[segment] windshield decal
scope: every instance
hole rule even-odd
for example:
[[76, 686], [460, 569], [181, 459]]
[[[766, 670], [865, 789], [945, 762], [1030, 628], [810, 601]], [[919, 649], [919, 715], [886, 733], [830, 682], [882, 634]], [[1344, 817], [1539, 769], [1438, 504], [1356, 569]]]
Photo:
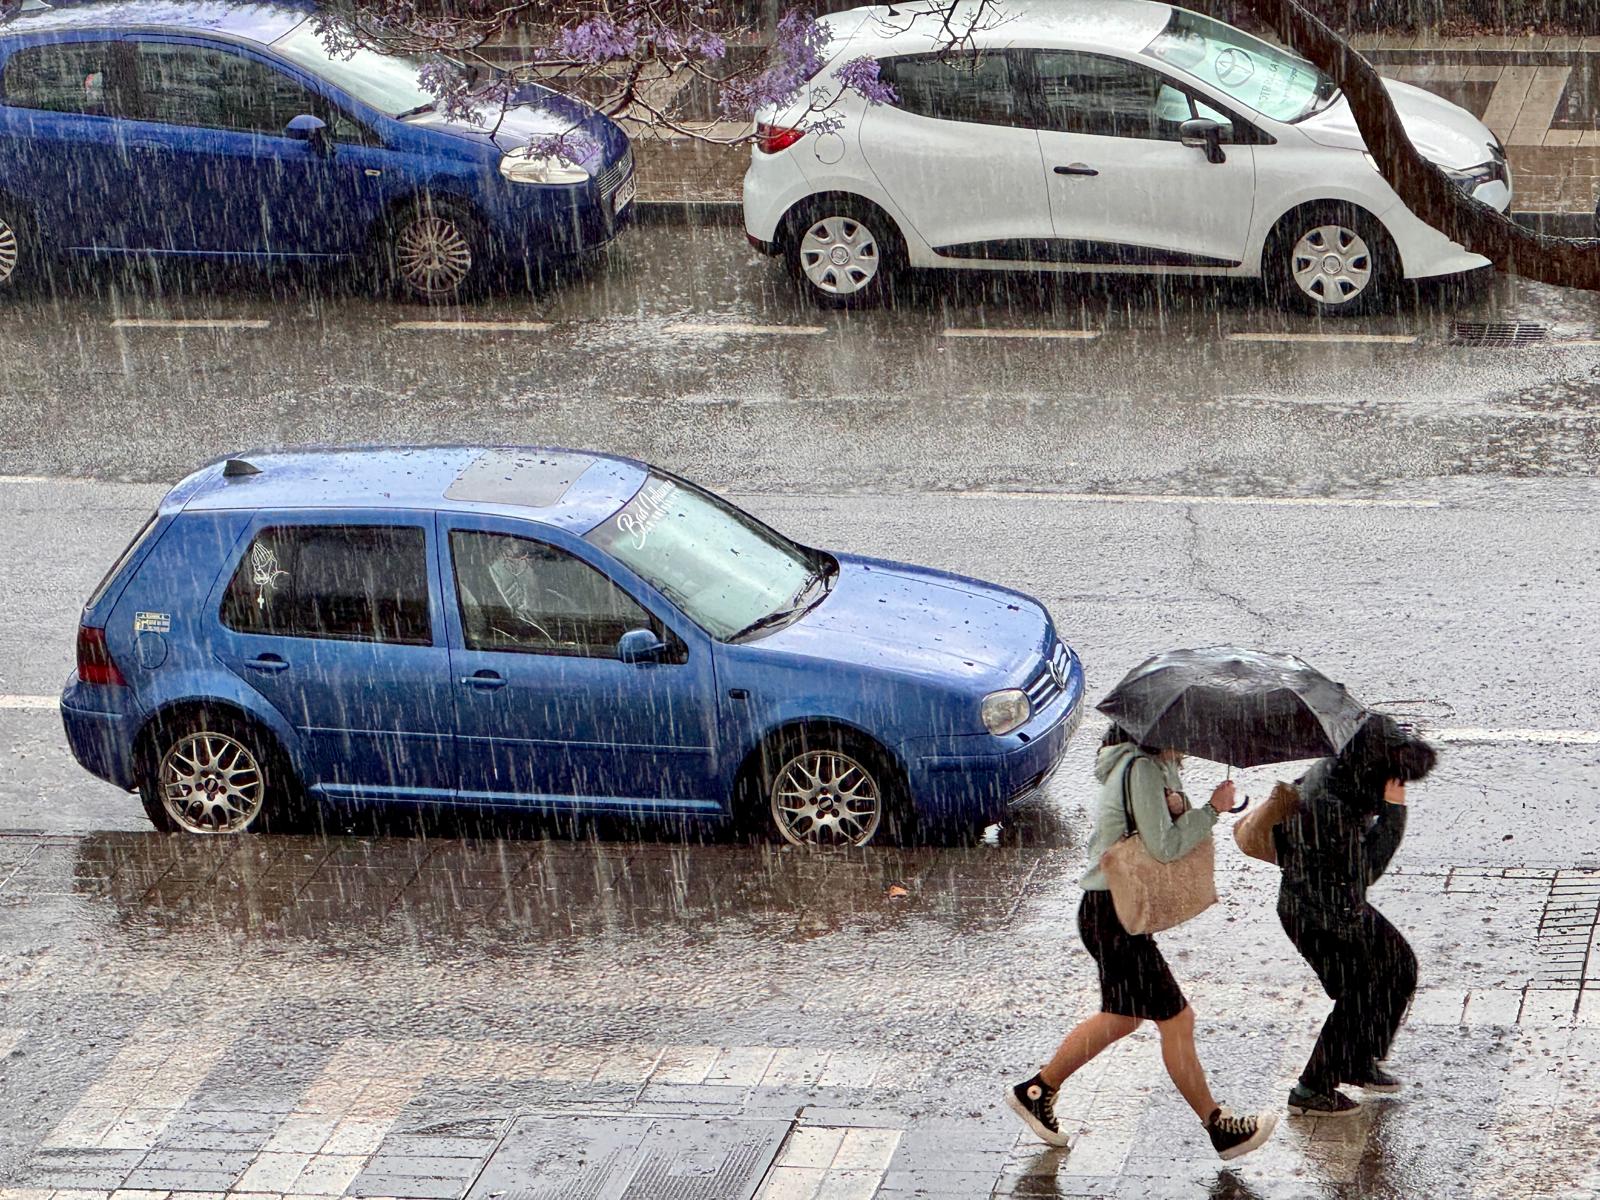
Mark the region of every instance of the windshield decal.
[[678, 488], [671, 481], [661, 480], [645, 486], [625, 512], [619, 513], [615, 520], [617, 528], [620, 532], [629, 537], [635, 550], [643, 550], [651, 533], [666, 515], [671, 498]]

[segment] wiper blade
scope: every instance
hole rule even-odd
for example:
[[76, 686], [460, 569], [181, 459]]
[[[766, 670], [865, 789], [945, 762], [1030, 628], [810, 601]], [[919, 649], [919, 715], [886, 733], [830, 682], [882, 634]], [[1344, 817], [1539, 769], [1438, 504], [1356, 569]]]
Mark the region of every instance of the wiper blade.
[[805, 600], [816, 584], [825, 582], [830, 575], [823, 569], [819, 568], [810, 574], [786, 606], [755, 620], [731, 636], [730, 641], [739, 641], [749, 634], [780, 624], [812, 607]]
[[434, 111], [437, 107], [439, 101], [433, 100], [406, 110], [396, 115], [394, 119], [402, 120], [425, 113]]

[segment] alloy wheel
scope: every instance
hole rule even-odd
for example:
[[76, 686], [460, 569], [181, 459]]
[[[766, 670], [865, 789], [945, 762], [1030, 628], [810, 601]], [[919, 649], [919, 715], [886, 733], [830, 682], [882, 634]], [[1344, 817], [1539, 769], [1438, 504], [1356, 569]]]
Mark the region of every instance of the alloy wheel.
[[16, 273], [20, 260], [21, 251], [17, 230], [0, 215], [0, 285], [7, 284]]
[[261, 812], [265, 794], [264, 776], [253, 752], [234, 737], [216, 732], [204, 731], [183, 737], [167, 751], [161, 762], [159, 775], [162, 804], [173, 822], [190, 833], [205, 834], [240, 833], [247, 829]]
[[872, 232], [860, 222], [847, 216], [831, 216], [813, 223], [802, 238], [799, 250], [800, 265], [808, 280], [820, 290], [831, 295], [846, 296], [860, 292], [872, 283], [881, 268], [880, 248]]
[[472, 248], [466, 232], [456, 220], [436, 215], [418, 215], [400, 231], [395, 248], [398, 271], [408, 286], [421, 296], [446, 297], [455, 293], [467, 279], [473, 264]]
[[834, 750], [805, 751], [791, 759], [780, 771], [771, 789], [771, 812], [780, 834], [793, 845], [860, 846], [870, 841], [879, 827], [883, 808], [882, 793], [870, 772], [852, 757]]
[[1373, 279], [1374, 265], [1368, 244], [1357, 232], [1343, 225], [1331, 224], [1316, 227], [1306, 232], [1296, 244], [1292, 252], [1290, 265], [1293, 278], [1303, 293], [1324, 306], [1339, 306], [1353, 302], [1366, 291]]

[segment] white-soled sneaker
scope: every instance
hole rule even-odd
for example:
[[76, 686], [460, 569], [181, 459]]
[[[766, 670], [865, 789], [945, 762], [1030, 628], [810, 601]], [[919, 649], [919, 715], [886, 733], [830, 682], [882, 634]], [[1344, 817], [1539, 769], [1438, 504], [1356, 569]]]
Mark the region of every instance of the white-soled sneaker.
[[1205, 1125], [1214, 1148], [1223, 1160], [1231, 1161], [1256, 1150], [1271, 1138], [1279, 1119], [1276, 1112], [1239, 1116], [1224, 1107], [1216, 1110]]
[[1037, 1074], [1032, 1078], [1009, 1089], [1006, 1095], [1006, 1103], [1040, 1139], [1052, 1146], [1069, 1147], [1070, 1139], [1060, 1129], [1054, 1110], [1058, 1089], [1051, 1087]]

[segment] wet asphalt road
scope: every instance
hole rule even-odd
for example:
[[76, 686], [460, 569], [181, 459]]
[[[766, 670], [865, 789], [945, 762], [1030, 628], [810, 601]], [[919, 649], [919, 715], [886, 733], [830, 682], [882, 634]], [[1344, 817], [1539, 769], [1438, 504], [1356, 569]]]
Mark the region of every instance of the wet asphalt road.
[[[1346, 328], [1286, 320], [1239, 291], [960, 290], [953, 301], [839, 319], [799, 306], [721, 230], [640, 229], [607, 267], [557, 294], [443, 314], [349, 297], [266, 301], [227, 287], [160, 302], [84, 293], [6, 313], [11, 362], [0, 374], [0, 474], [0, 508], [0, 1123], [0, 1186], [187, 1191], [487, 1197], [561, 1177], [549, 1150], [624, 1143], [653, 1118], [708, 1171], [733, 1130], [787, 1138], [752, 1157], [769, 1195], [1424, 1197], [1593, 1195], [1600, 977], [1554, 953], [1553, 896], [1593, 926], [1600, 913], [1600, 818], [1592, 799], [1600, 726], [1592, 629], [1600, 564], [1592, 346], [1500, 351], [1448, 345], [1451, 298]], [[1070, 1156], [1022, 1143], [994, 1095], [1094, 1001], [1093, 975], [1072, 931], [1091, 738], [1084, 736], [1040, 802], [990, 845], [821, 856], [602, 830], [490, 829], [501, 837], [379, 835], [206, 844], [149, 835], [135, 800], [85, 777], [66, 756], [49, 698], [69, 669], [77, 607], [169, 481], [206, 456], [253, 442], [481, 440], [582, 444], [646, 456], [732, 491], [738, 501], [804, 541], [986, 575], [1040, 595], [1086, 660], [1094, 695], [1153, 648], [1236, 640], [1290, 649], [1452, 738], [1438, 777], [1416, 792], [1409, 835], [1380, 902], [1417, 943], [1425, 984], [1396, 1060], [1415, 1088], [1342, 1128], [1288, 1127], [1267, 1151], [1221, 1174], [1163, 1079], [1148, 1035], [1121, 1048], [1065, 1101], [1084, 1133]], [[1201, 1015], [1202, 1051], [1226, 1100], [1270, 1104], [1287, 1085], [1326, 1005], [1275, 927], [1270, 876], [1221, 846], [1223, 906], [1163, 940]], [[1547, 321], [1569, 339], [1595, 332], [1587, 300], [1499, 281], [1468, 303], [1469, 316]], [[983, 326], [1099, 332], [1096, 340], [950, 337]], [[543, 330], [394, 329], [398, 321], [548, 322]], [[1228, 341], [1237, 334], [1417, 337], [1415, 342]], [[121, 325], [174, 319], [268, 322], [224, 330]], [[729, 321], [821, 332], [704, 333]], [[1191, 792], [1220, 775], [1197, 763]]]

